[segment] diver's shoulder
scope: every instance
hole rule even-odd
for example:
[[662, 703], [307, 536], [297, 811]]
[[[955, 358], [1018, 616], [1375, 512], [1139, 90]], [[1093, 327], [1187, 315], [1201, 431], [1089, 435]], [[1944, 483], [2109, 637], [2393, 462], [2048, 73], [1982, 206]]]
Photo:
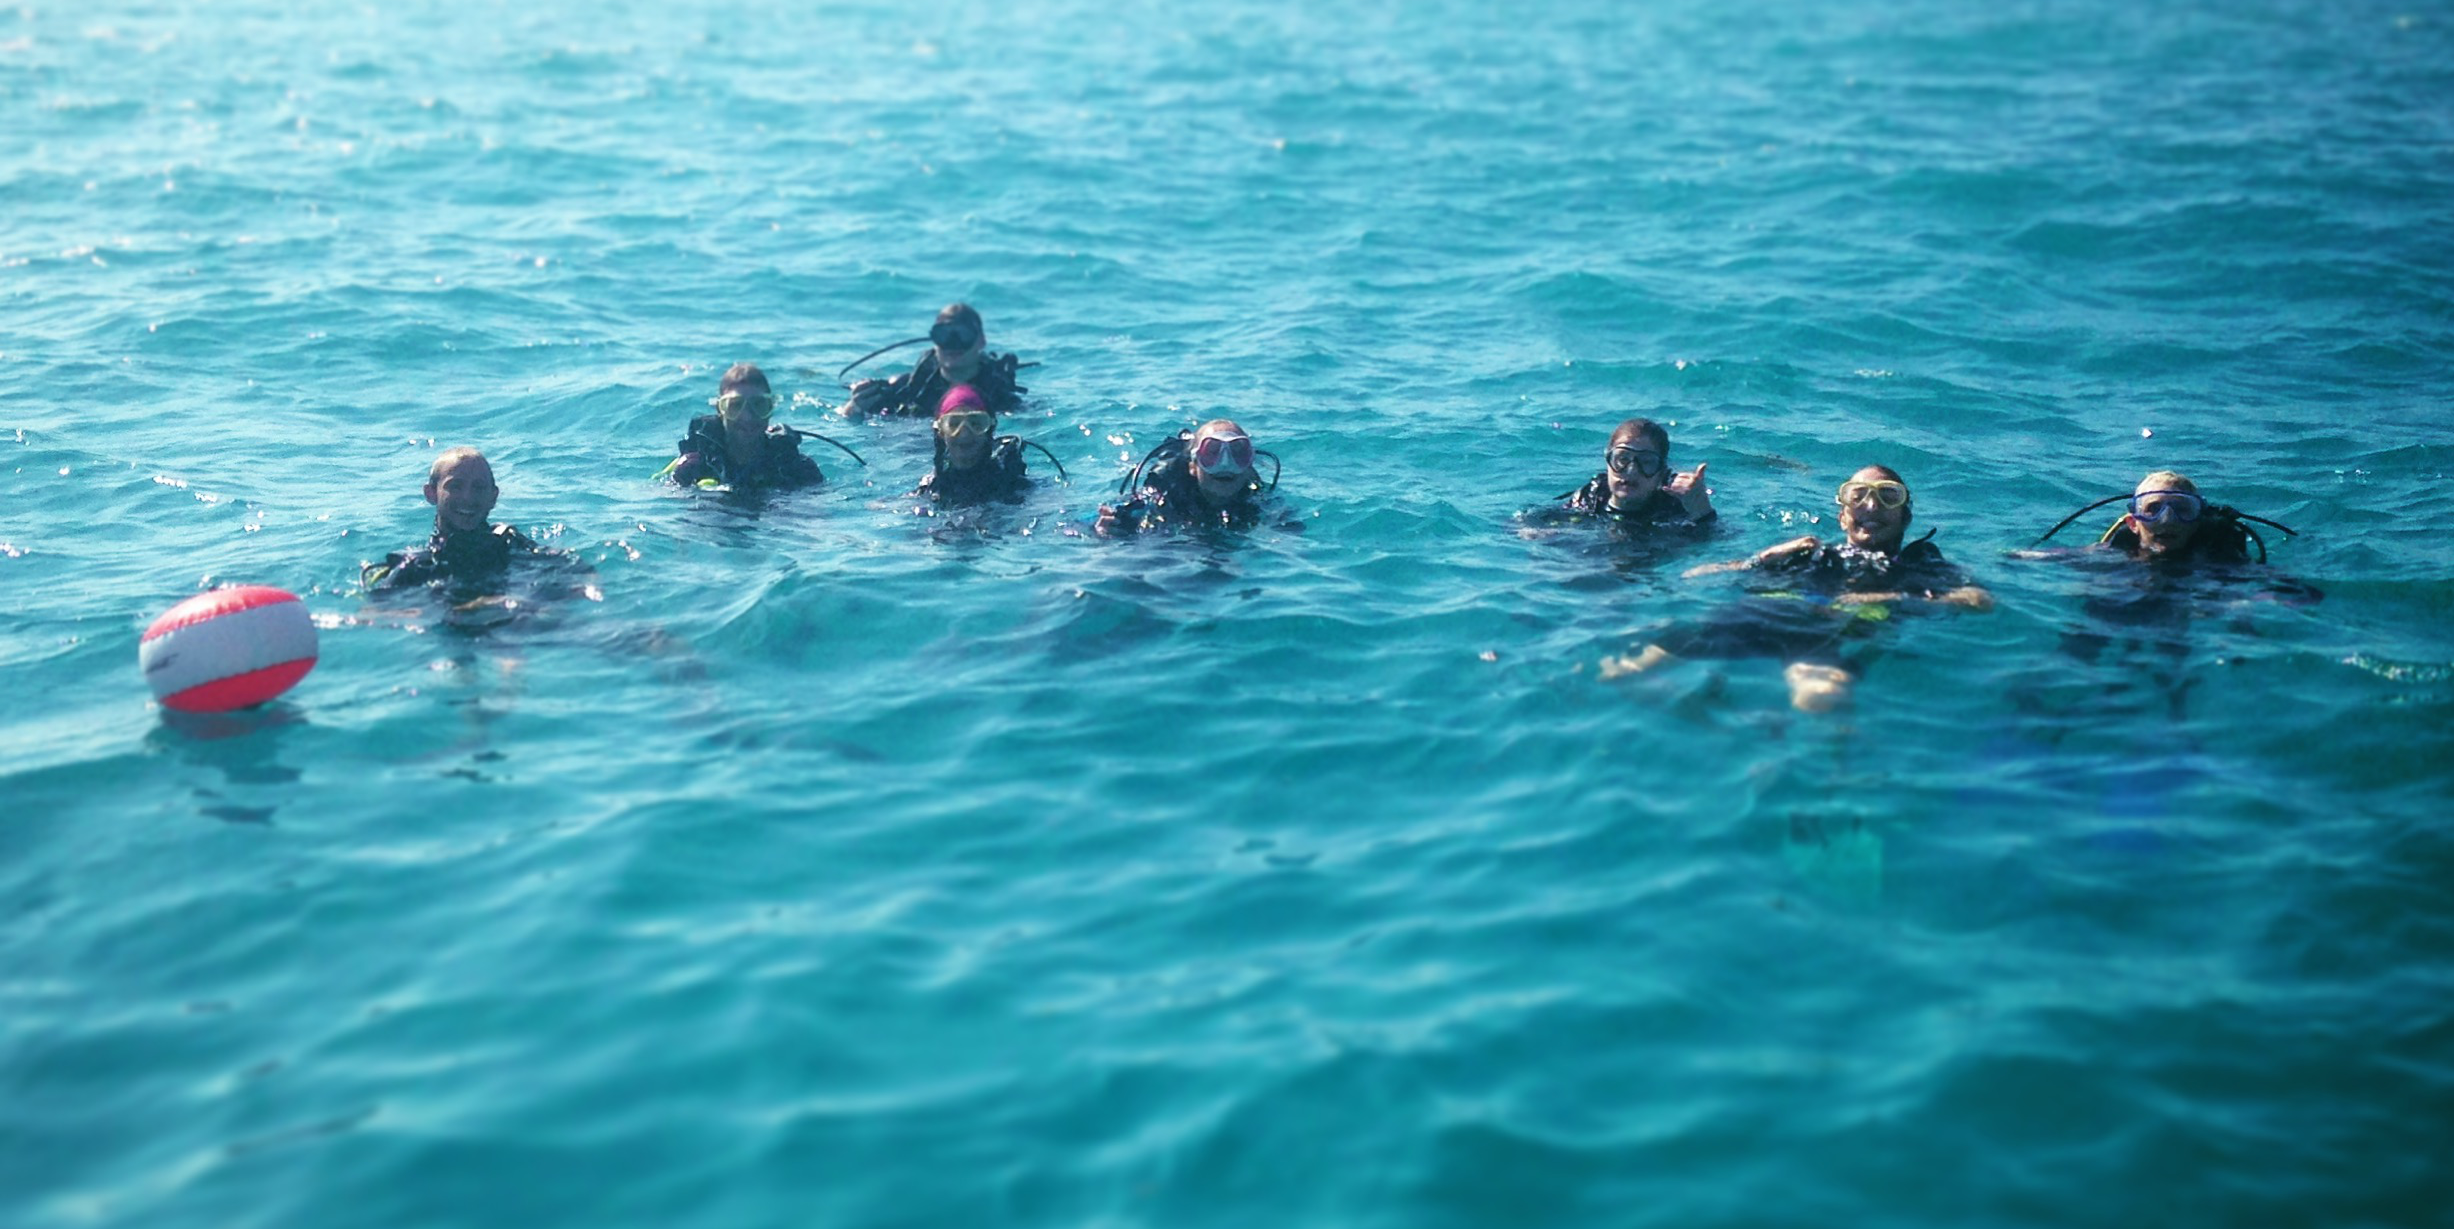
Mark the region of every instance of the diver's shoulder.
[[1904, 544], [1898, 553], [1898, 559], [1903, 562], [1940, 562], [1945, 560], [1944, 550], [1934, 541], [1933, 533]]

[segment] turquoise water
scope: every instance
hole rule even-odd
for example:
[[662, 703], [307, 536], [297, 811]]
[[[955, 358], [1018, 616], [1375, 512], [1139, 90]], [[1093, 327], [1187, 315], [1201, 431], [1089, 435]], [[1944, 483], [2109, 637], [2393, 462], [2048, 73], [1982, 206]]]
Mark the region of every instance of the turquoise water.
[[[2442, 1224], [2454, 1087], [2450, 460], [2454, 460], [2454, 17], [2422, 5], [1823, 4], [722, 6], [281, 6], [246, 0], [0, 12], [0, 610], [0, 1223], [11, 1225], [1803, 1225]], [[913, 423], [845, 424], [826, 489], [743, 508], [648, 483], [729, 362], [760, 361], [820, 430], [836, 367], [962, 298], [1036, 368], [1020, 429], [1073, 472], [1017, 510], [922, 519], [904, 497], [929, 455]], [[1924, 527], [1999, 598], [1993, 614], [1890, 620], [1853, 706], [1826, 718], [1791, 712], [1774, 661], [1697, 662], [1627, 683], [1596, 676], [1635, 636], [1739, 595], [1680, 569], [1823, 531], [1833, 482], [1869, 460], [1905, 471]], [[2165, 465], [2302, 532], [2274, 564], [2326, 590], [2316, 606], [2191, 597], [2178, 624], [2109, 624], [2087, 604], [2118, 579], [2004, 556], [2071, 509]], [[593, 561], [604, 597], [478, 628], [355, 594], [358, 563], [425, 536], [424, 467], [455, 442], [495, 457], [506, 517]], [[271, 710], [200, 727], [165, 723], [134, 668], [136, 635], [174, 601], [228, 581], [293, 588], [323, 624], [320, 668]], [[1304, 532], [1110, 543], [1079, 531], [1123, 466], [1173, 429], [1228, 412], [1281, 455]], [[1724, 521], [1710, 544], [1659, 553], [1517, 537], [1508, 518], [1591, 475], [1610, 425], [1638, 412], [1671, 421], [1678, 463], [1708, 462]]]

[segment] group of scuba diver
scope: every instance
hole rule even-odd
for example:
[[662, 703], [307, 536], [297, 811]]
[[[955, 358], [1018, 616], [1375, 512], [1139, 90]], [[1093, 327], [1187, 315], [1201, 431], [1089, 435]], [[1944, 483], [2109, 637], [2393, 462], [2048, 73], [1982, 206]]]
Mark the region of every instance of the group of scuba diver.
[[[1683, 576], [1749, 573], [1751, 596], [1704, 623], [1672, 626], [1600, 664], [1606, 680], [1641, 675], [1687, 658], [1783, 660], [1793, 707], [1819, 713], [1843, 703], [1864, 667], [1863, 637], [1895, 611], [1934, 607], [1990, 611], [1994, 600], [1925, 536], [1908, 538], [1915, 505], [1906, 479], [1887, 465], [1867, 465], [1835, 491], [1839, 540], [1798, 537], [1743, 558], [1689, 568]], [[979, 313], [958, 302], [941, 310], [928, 334], [867, 354], [840, 373], [892, 349], [926, 343], [930, 348], [907, 374], [852, 382], [840, 416], [932, 416], [932, 464], [912, 493], [939, 507], [1022, 502], [1031, 485], [1023, 449], [1036, 448], [1065, 476], [1053, 453], [996, 428], [1022, 405], [1016, 356], [989, 352]], [[1215, 419], [1162, 441], [1122, 478], [1118, 501], [1100, 506], [1093, 528], [1103, 537], [1194, 525], [1248, 527], [1267, 520], [1264, 500], [1277, 486], [1279, 463], [1233, 420]], [[1602, 472], [1550, 504], [1518, 513], [1521, 534], [1538, 538], [1584, 522], [1602, 524], [1622, 539], [1703, 540], [1717, 521], [1702, 463], [1689, 472], [1671, 468], [1669, 432], [1648, 418], [1630, 418], [1608, 437]], [[362, 568], [369, 593], [433, 585], [461, 595], [497, 582], [518, 558], [572, 558], [543, 548], [510, 525], [488, 522], [500, 492], [484, 454], [466, 447], [447, 450], [431, 465], [423, 495], [437, 510], [430, 540]], [[773, 423], [777, 397], [761, 369], [743, 362], [724, 371], [710, 414], [695, 417], [658, 479], [683, 487], [741, 492], [795, 489], [826, 481], [800, 444], [811, 437], [859, 455], [823, 435]], [[2091, 510], [2126, 500], [2126, 508], [2088, 551], [2152, 569], [2182, 569], [2266, 562], [2266, 544], [2253, 525], [2296, 531], [2205, 499], [2186, 475], [2159, 469], [2128, 493], [2093, 502], [2045, 532], [2039, 546]], [[1262, 458], [1273, 466], [1266, 483], [1258, 472]]]
[[[1023, 502], [1031, 486], [1024, 450], [1040, 451], [1064, 481], [1063, 463], [1039, 444], [996, 432], [1000, 419], [1023, 407], [1016, 372], [1035, 365], [989, 351], [981, 316], [970, 305], [955, 302], [940, 311], [927, 336], [895, 343], [857, 359], [838, 376], [890, 350], [924, 344], [929, 347], [911, 371], [890, 378], [857, 380], [837, 413], [845, 417], [931, 417], [932, 465], [912, 493], [938, 508]], [[1119, 484], [1117, 501], [1100, 506], [1094, 529], [1105, 537], [1191, 524], [1246, 528], [1263, 522], [1279, 475], [1279, 462], [1233, 420], [1220, 418], [1173, 435], [1146, 454]], [[755, 364], [737, 363], [723, 373], [709, 413], [692, 418], [673, 458], [655, 477], [674, 486], [739, 494], [786, 491], [826, 482], [819, 464], [801, 451], [804, 439], [828, 443], [865, 465], [856, 452], [824, 434], [772, 422], [779, 401], [767, 376]], [[362, 567], [362, 585], [369, 593], [436, 585], [465, 596], [498, 581], [518, 558], [560, 558], [511, 526], [487, 521], [500, 494], [489, 460], [476, 448], [446, 450], [430, 465], [423, 496], [437, 510], [430, 540]], [[1266, 481], [1258, 470], [1263, 459], [1273, 467]], [[1279, 517], [1282, 527], [1301, 528], [1291, 519]]]
[[[1868, 465], [1851, 474], [1835, 491], [1839, 540], [1797, 537], [1742, 558], [1688, 568], [1682, 578], [1747, 573], [1751, 594], [1701, 622], [1671, 624], [1600, 664], [1605, 680], [1643, 675], [1684, 659], [1769, 658], [1782, 661], [1792, 705], [1804, 712], [1826, 712], [1846, 701], [1870, 658], [1865, 636], [1897, 611], [1939, 609], [1992, 610], [1995, 600], [1933, 544], [1934, 530], [1911, 540], [1914, 500], [1904, 476], [1886, 465]], [[2050, 528], [2019, 559], [2084, 553], [2171, 575], [2214, 565], [2214, 571], [2266, 561], [2266, 545], [2253, 524], [2295, 535], [2287, 526], [2206, 500], [2186, 475], [2163, 469], [2146, 475], [2130, 493], [2095, 501]], [[1553, 504], [1518, 514], [1523, 534], [1533, 538], [1574, 523], [1600, 521], [1622, 536], [1702, 539], [1716, 520], [1702, 466], [1683, 472], [1671, 468], [1669, 432], [1649, 419], [1622, 421], [1607, 443], [1603, 471]], [[2087, 512], [2118, 502], [2127, 507], [2085, 552], [2035, 550]], [[2316, 590], [2296, 582], [2271, 587], [2292, 597], [2314, 601]]]
[[[1044, 447], [1014, 435], [997, 435], [999, 420], [1020, 410], [1025, 389], [1015, 375], [1031, 365], [1010, 354], [991, 354], [978, 311], [958, 302], [941, 309], [928, 334], [873, 351], [838, 371], [838, 377], [892, 349], [924, 344], [929, 347], [911, 371], [890, 378], [856, 380], [838, 413], [845, 417], [932, 417], [932, 468], [913, 492], [938, 508], [1023, 502], [1031, 486], [1024, 450], [1038, 451], [1065, 480], [1063, 464]], [[1122, 534], [1166, 524], [1203, 523], [1247, 525], [1261, 518], [1261, 498], [1276, 487], [1277, 459], [1253, 446], [1250, 435], [1232, 420], [1216, 419], [1172, 437], [1151, 451], [1118, 488], [1122, 501], [1102, 507], [1096, 525], [1102, 534]], [[799, 451], [802, 439], [816, 439], [859, 456], [825, 435], [770, 423], [777, 401], [766, 375], [745, 362], [725, 372], [710, 414], [694, 418], [675, 458], [658, 476], [673, 484], [735, 490], [796, 488], [825, 481], [817, 465]], [[1266, 457], [1274, 467], [1268, 483], [1260, 479], [1256, 462]]]

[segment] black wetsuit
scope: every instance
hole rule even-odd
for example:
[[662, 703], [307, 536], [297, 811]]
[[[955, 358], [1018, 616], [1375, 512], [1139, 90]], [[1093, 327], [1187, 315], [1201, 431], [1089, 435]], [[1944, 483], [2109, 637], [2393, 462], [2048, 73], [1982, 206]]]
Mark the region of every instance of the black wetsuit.
[[1719, 612], [1704, 624], [1675, 627], [1654, 639], [1661, 648], [1680, 657], [1733, 659], [1763, 657], [1841, 665], [1844, 644], [1891, 613], [1878, 605], [1834, 606], [1828, 600], [1843, 593], [1900, 593], [1933, 599], [1969, 583], [1966, 575], [1925, 538], [1891, 552], [1864, 549], [1845, 543], [1825, 544], [1763, 563], [1754, 571], [1768, 579], [1756, 582], [1757, 593]]
[[2249, 532], [2238, 520], [2217, 514], [2211, 508], [2195, 534], [2180, 549], [2153, 553], [2145, 551], [2139, 533], [2127, 517], [2116, 522], [2101, 541], [2138, 560], [2172, 563], [2247, 563], [2251, 561]]
[[921, 481], [917, 492], [940, 506], [967, 506], [992, 502], [1021, 503], [1030, 487], [1019, 437], [998, 437], [988, 457], [980, 464], [966, 470], [940, 464]]
[[1587, 483], [1564, 497], [1560, 503], [1529, 510], [1519, 516], [1523, 522], [1545, 526], [1563, 525], [1586, 520], [1607, 518], [1610, 523], [1629, 528], [1697, 528], [1714, 520], [1717, 514], [1709, 511], [1701, 518], [1691, 517], [1680, 500], [1669, 492], [1657, 489], [1644, 503], [1631, 510], [1609, 508], [1610, 490], [1608, 474], [1598, 474]]
[[1763, 563], [1758, 570], [1767, 574], [1803, 578], [1819, 595], [1829, 597], [1843, 592], [1858, 593], [1902, 592], [1914, 596], [1932, 598], [1967, 584], [1966, 574], [1946, 560], [1929, 538], [1922, 538], [1892, 552], [1860, 548], [1844, 541], [1815, 547]]
[[[887, 379], [884, 400], [876, 403], [875, 413], [904, 416], [913, 415], [933, 416], [942, 399], [954, 384], [939, 367], [934, 348], [923, 355], [912, 371]], [[988, 410], [1002, 418], [1020, 409], [1020, 397], [1029, 390], [1015, 382], [1020, 360], [1012, 354], [985, 353], [973, 379], [967, 382], [980, 393]]]
[[[2132, 647], [2156, 647], [2177, 661], [2190, 651], [2189, 629], [2198, 619], [2232, 610], [2243, 600], [2269, 600], [2292, 605], [2312, 604], [2324, 598], [2320, 588], [2251, 560], [2249, 531], [2237, 520], [2211, 511], [2188, 543], [2176, 550], [2148, 554], [2127, 518], [2114, 524], [2098, 547], [2079, 552], [2076, 558], [2091, 559], [2096, 577], [2081, 605], [2088, 621], [2063, 632], [2063, 648], [2074, 657], [2091, 662], [2118, 640]], [[2122, 560], [2111, 559], [2101, 546], [2121, 552]]]
[[1146, 473], [1143, 487], [1124, 503], [1102, 508], [1101, 527], [1114, 532], [1129, 532], [1166, 525], [1219, 525], [1242, 528], [1259, 524], [1269, 516], [1258, 481], [1249, 480], [1222, 506], [1213, 506], [1205, 502], [1187, 456], [1177, 455], [1166, 458]]
[[677, 446], [680, 455], [661, 475], [678, 485], [691, 486], [707, 480], [737, 488], [791, 489], [823, 482], [825, 477], [815, 462], [801, 453], [799, 437], [784, 427], [770, 427], [761, 438], [757, 457], [749, 465], [737, 467], [730, 460], [721, 416], [701, 415], [692, 419], [686, 436]]
[[448, 533], [438, 530], [424, 546], [389, 553], [384, 560], [362, 567], [362, 584], [368, 592], [390, 591], [443, 582], [456, 588], [498, 585], [507, 575], [514, 560], [541, 555], [560, 555], [543, 549], [510, 524], [496, 524], [484, 532]]

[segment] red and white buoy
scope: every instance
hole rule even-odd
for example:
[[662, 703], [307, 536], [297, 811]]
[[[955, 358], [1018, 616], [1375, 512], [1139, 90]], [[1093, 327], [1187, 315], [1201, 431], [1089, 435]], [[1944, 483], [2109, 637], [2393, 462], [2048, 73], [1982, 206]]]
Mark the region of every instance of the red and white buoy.
[[139, 664], [155, 696], [166, 708], [191, 713], [227, 711], [264, 703], [288, 690], [313, 668], [317, 659], [317, 636], [312, 620], [299, 597], [276, 587], [249, 585], [212, 590], [179, 603], [147, 627], [140, 644]]

